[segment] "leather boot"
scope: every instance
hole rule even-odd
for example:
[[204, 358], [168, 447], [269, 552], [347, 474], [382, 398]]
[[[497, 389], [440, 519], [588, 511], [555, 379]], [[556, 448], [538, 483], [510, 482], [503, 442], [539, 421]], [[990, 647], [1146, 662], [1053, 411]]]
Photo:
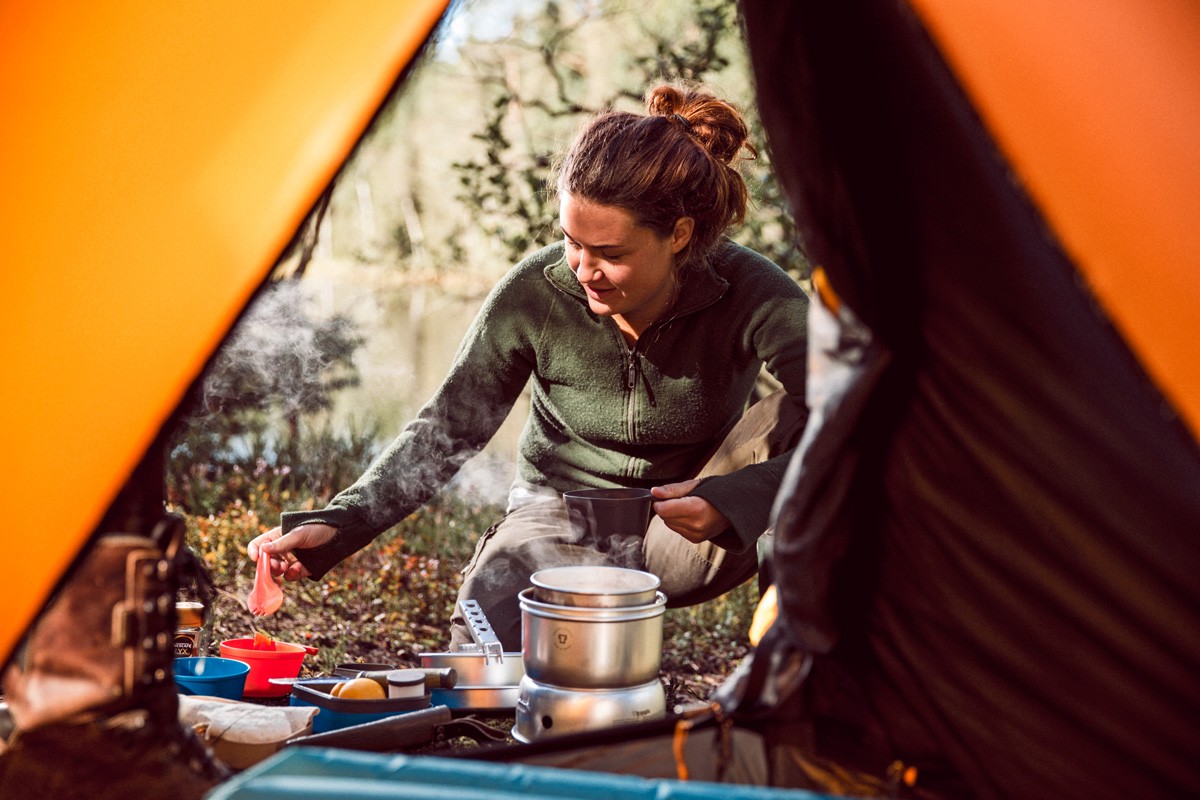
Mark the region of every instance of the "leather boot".
[[174, 800], [198, 799], [229, 774], [192, 732], [178, 723], [178, 701], [172, 670], [176, 586], [180, 567], [193, 557], [182, 544], [183, 522], [169, 517], [149, 537], [114, 533], [100, 537], [30, 631], [20, 654], [4, 675], [3, 688], [15, 727], [6, 751], [0, 755], [0, 798], [160, 798]]

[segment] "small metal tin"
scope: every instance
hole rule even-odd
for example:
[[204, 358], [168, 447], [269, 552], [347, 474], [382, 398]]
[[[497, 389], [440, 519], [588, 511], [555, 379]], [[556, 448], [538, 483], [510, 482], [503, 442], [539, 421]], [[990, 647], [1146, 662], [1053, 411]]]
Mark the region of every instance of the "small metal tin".
[[392, 698], [402, 698], [419, 697], [425, 693], [425, 671], [414, 669], [401, 669], [387, 672], [388, 696]]

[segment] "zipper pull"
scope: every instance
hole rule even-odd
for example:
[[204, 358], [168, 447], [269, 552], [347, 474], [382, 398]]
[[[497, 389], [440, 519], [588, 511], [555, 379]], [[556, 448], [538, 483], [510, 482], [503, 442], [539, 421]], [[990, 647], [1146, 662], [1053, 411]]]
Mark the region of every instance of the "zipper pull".
[[631, 390], [635, 389], [638, 369], [638, 355], [636, 351], [630, 351], [626, 371], [626, 388]]

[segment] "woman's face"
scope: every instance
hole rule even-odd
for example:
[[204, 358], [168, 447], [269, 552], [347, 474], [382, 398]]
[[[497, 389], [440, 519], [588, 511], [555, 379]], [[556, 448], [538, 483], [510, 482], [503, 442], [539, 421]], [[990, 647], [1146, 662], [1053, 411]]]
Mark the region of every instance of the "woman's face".
[[635, 338], [666, 311], [673, 299], [675, 287], [674, 255], [688, 243], [692, 229], [692, 219], [687, 217], [678, 221], [671, 235], [660, 237], [650, 229], [637, 224], [633, 215], [623, 208], [594, 203], [563, 192], [560, 201], [560, 223], [565, 239], [567, 260], [586, 293], [590, 309], [598, 315], [613, 317], [621, 329]]

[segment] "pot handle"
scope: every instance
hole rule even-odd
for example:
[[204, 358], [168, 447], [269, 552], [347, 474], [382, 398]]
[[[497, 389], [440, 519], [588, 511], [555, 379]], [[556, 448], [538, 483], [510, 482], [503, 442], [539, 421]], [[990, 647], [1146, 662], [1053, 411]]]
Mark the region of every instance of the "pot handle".
[[309, 655], [315, 655], [319, 653], [319, 648], [313, 646], [305, 645], [301, 645], [305, 651]]

